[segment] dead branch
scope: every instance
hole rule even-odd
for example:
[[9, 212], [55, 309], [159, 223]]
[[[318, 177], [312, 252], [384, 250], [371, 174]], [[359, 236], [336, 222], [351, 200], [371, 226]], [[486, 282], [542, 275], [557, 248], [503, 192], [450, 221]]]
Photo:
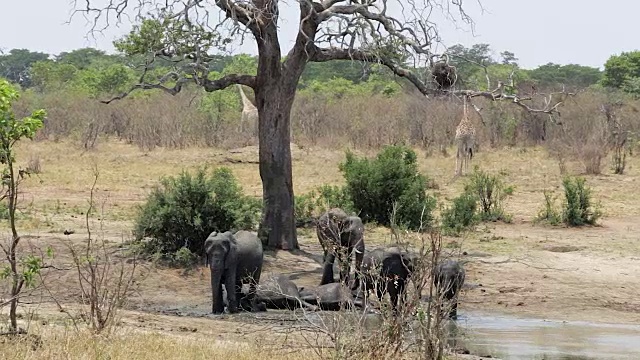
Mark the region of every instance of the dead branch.
[[[194, 78], [181, 77], [176, 73], [172, 72], [164, 77], [156, 84], [151, 84], [143, 83], [134, 85], [127, 91], [108, 100], [100, 101], [103, 103], [108, 104], [113, 101], [123, 99], [136, 90], [159, 89], [175, 96], [181, 91], [184, 84], [191, 82], [197, 83]], [[254, 88], [255, 86], [255, 76], [231, 74], [215, 80], [204, 79], [201, 81], [202, 85], [207, 92], [212, 92], [218, 90], [222, 90], [232, 85], [239, 84]], [[172, 87], [168, 87], [163, 84], [170, 80], [168, 79], [174, 79], [177, 83]]]
[[[359, 1], [337, 0], [298, 0], [300, 13], [296, 41], [285, 62], [270, 57], [279, 57], [277, 33], [279, 15], [278, 0], [218, 0], [211, 2], [200, 0], [177, 1], [143, 0], [109, 0], [107, 6], [91, 7], [91, 0], [81, 3], [74, 0], [76, 12], [93, 16], [94, 26], [99, 20], [112, 21], [114, 15], [119, 22], [129, 8], [137, 13], [136, 19], [143, 19], [144, 10], [153, 12], [159, 17], [184, 24], [184, 28], [198, 31], [187, 31], [187, 40], [169, 38], [163, 49], [153, 49], [153, 58], [146, 63], [146, 69], [157, 57], [183, 65], [164, 76], [160, 81], [151, 83], [144, 80], [145, 71], [139, 82], [129, 90], [102, 103], [123, 99], [135, 90], [158, 89], [172, 95], [179, 93], [185, 84], [193, 83], [209, 92], [224, 89], [233, 84], [239, 84], [254, 88], [258, 84], [255, 76], [234, 74], [210, 81], [208, 65], [212, 58], [207, 51], [213, 47], [224, 49], [228, 39], [240, 36], [247, 31], [253, 33], [261, 58], [274, 66], [281, 66], [276, 72], [295, 79], [303, 72], [305, 63], [338, 60], [347, 60], [380, 64], [390, 69], [395, 75], [405, 78], [425, 96], [444, 94], [510, 102], [531, 113], [548, 114], [552, 122], [559, 124], [554, 117], [567, 97], [575, 94], [564, 90], [544, 96], [543, 106], [534, 106], [532, 96], [522, 96], [505, 92], [505, 82], [500, 82], [495, 90], [480, 91], [469, 89], [436, 89], [417, 75], [417, 65], [408, 67], [409, 59], [415, 64], [422, 62], [432, 65], [435, 54], [432, 49], [440, 39], [436, 24], [429, 19], [434, 11], [441, 11], [448, 20], [455, 22], [456, 17], [473, 28], [473, 19], [464, 11], [462, 1], [427, 0], [406, 2], [398, 0]], [[506, 81], [506, 87], [514, 87], [515, 67]], [[484, 68], [488, 89], [491, 82], [486, 65], [478, 64]], [[197, 35], [205, 30], [217, 40]], [[220, 14], [216, 20], [212, 15], [216, 10]], [[477, 113], [482, 110], [473, 105]]]

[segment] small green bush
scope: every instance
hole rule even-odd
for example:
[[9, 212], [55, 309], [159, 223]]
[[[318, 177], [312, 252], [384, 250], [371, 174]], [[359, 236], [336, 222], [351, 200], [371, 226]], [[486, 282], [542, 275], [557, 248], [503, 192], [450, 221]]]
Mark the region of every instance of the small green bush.
[[353, 211], [353, 204], [345, 187], [333, 185], [323, 185], [313, 190], [306, 194], [300, 195], [296, 195], [295, 200], [295, 214], [297, 226], [303, 226], [311, 224], [314, 218], [318, 217], [322, 213], [332, 208], [338, 207], [344, 210], [348, 213]]
[[435, 198], [426, 194], [428, 179], [418, 171], [417, 156], [413, 150], [404, 146], [386, 146], [375, 159], [357, 158], [352, 152], [346, 152], [346, 161], [340, 164], [340, 168], [346, 180], [346, 191], [355, 209], [364, 222], [374, 222], [387, 226], [391, 225], [392, 213], [397, 225], [413, 230], [430, 228], [433, 221], [432, 212], [436, 205]]
[[190, 268], [196, 264], [198, 260], [198, 256], [190, 251], [187, 247], [182, 247], [173, 254], [172, 261], [173, 264], [180, 267]]
[[546, 222], [552, 225], [559, 225], [562, 221], [562, 217], [560, 213], [556, 210], [555, 203], [555, 198], [551, 192], [547, 190], [544, 190], [543, 193], [545, 199], [545, 203], [543, 208], [538, 212], [538, 214], [534, 220], [534, 222]]
[[145, 203], [140, 208], [135, 224], [134, 233], [136, 240], [151, 239], [144, 246], [145, 252], [173, 256], [178, 250], [185, 248], [197, 256], [202, 256], [204, 240], [213, 231], [223, 231], [253, 228], [259, 219], [262, 201], [244, 195], [237, 181], [229, 169], [222, 167], [215, 170], [208, 176], [206, 168], [199, 168], [194, 175], [184, 171], [177, 177], [167, 177], [160, 180], [160, 184], [150, 193]]
[[562, 222], [569, 226], [595, 225], [602, 214], [598, 209], [593, 207], [591, 203], [591, 189], [585, 186], [585, 179], [581, 177], [571, 178], [573, 177], [565, 177], [563, 180], [565, 199], [563, 206], [562, 217]]
[[443, 210], [441, 214], [443, 234], [451, 236], [458, 236], [461, 232], [477, 223], [478, 222], [477, 209], [477, 201], [476, 197], [469, 193], [465, 192], [454, 199], [451, 206]]
[[505, 192], [505, 186], [501, 175], [495, 175], [484, 172], [476, 166], [469, 180], [465, 185], [465, 193], [469, 194], [475, 197], [478, 202], [479, 207], [479, 211], [478, 215], [481, 221], [500, 221], [511, 222], [511, 216], [505, 213], [502, 206], [502, 202], [508, 193], [513, 193], [513, 187], [507, 187], [507, 192]]

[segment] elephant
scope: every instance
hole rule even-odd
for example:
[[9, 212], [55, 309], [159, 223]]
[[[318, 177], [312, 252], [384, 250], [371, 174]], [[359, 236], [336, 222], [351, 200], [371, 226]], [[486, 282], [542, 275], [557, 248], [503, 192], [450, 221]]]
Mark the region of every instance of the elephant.
[[302, 299], [297, 286], [288, 276], [280, 274], [272, 276], [262, 283], [258, 284], [256, 291], [256, 301], [259, 303], [264, 303], [266, 308], [277, 309], [288, 309], [303, 308], [312, 311], [317, 311], [317, 306], [313, 305]]
[[242, 297], [242, 283], [249, 283], [248, 300], [253, 311], [257, 310], [255, 299], [256, 286], [259, 282], [263, 263], [263, 248], [260, 239], [253, 233], [242, 230], [234, 234], [230, 231], [222, 232], [212, 232], [205, 241], [204, 247], [205, 251], [205, 264], [210, 265], [212, 296], [212, 312], [217, 315], [224, 311], [222, 287], [223, 282], [227, 293], [228, 307], [229, 314], [238, 312], [238, 302]]
[[338, 311], [344, 308], [351, 308], [353, 305], [358, 306], [361, 304], [355, 301], [350, 289], [342, 283], [334, 283], [336, 282], [322, 285], [312, 288], [307, 288], [301, 287], [299, 292], [301, 299], [311, 304], [316, 305], [322, 310], [333, 311]]
[[393, 312], [396, 313], [398, 308], [399, 296], [404, 303], [406, 300], [406, 294], [405, 290], [406, 284], [414, 270], [417, 262], [417, 255], [410, 252], [406, 252], [395, 246], [385, 248], [379, 248], [369, 252], [365, 253], [362, 264], [362, 286], [359, 293], [363, 295], [365, 302], [370, 290], [375, 288], [378, 299], [381, 300], [385, 293], [389, 293]]
[[465, 271], [461, 263], [452, 259], [448, 259], [441, 262], [435, 267], [433, 276], [435, 289], [439, 299], [443, 299], [447, 302], [453, 300], [450, 311], [448, 315], [450, 319], [457, 319], [458, 294], [464, 284], [465, 276]]
[[357, 289], [359, 284], [359, 274], [365, 249], [364, 234], [364, 226], [360, 217], [356, 216], [348, 216], [345, 211], [339, 208], [332, 208], [321, 215], [316, 222], [316, 233], [323, 250], [323, 274], [320, 286], [334, 282], [333, 265], [337, 255], [340, 268], [340, 281], [349, 284], [350, 267], [353, 254], [355, 251], [355, 271], [354, 282], [350, 289]]

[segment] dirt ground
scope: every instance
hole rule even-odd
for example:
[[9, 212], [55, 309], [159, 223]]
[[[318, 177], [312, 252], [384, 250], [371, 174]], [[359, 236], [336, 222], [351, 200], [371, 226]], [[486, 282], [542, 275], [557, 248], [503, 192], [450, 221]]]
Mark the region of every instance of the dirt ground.
[[[560, 194], [561, 177], [557, 163], [540, 148], [525, 149], [483, 149], [474, 160], [483, 170], [493, 172], [504, 171], [506, 183], [514, 186], [515, 191], [505, 202], [506, 211], [513, 215], [513, 222], [481, 224], [471, 233], [460, 238], [445, 238], [446, 248], [460, 247], [466, 262], [468, 288], [464, 292], [459, 312], [470, 310], [550, 319], [621, 323], [640, 323], [640, 276], [640, 198], [636, 196], [639, 173], [640, 158], [631, 157], [626, 175], [585, 176], [596, 200], [600, 201], [604, 215], [600, 226], [574, 229], [533, 224], [532, 220], [543, 204], [543, 190], [548, 189]], [[27, 143], [20, 145], [19, 157], [25, 162], [38, 159], [42, 166], [42, 173], [29, 179], [23, 188], [21, 230], [27, 244], [39, 248], [53, 246], [57, 263], [69, 263], [65, 242], [82, 242], [86, 237], [84, 219], [92, 178], [92, 165], [97, 164], [99, 172], [96, 200], [100, 205], [100, 214], [91, 219], [95, 234], [116, 244], [129, 239], [135, 206], [143, 201], [149, 189], [161, 176], [170, 175], [202, 165], [230, 167], [241, 182], [246, 194], [260, 196], [261, 188], [255, 148], [232, 151], [201, 149], [141, 151], [123, 143], [102, 142], [96, 150], [81, 153], [74, 144], [66, 142]], [[192, 331], [216, 336], [221, 340], [241, 340], [256, 341], [255, 333], [264, 325], [249, 317], [235, 321], [225, 317], [213, 319], [206, 315], [211, 305], [208, 270], [202, 267], [189, 271], [153, 267], [143, 263], [138, 291], [128, 304], [122, 322], [138, 328], [172, 331]], [[300, 287], [316, 285], [321, 277], [321, 251], [314, 233], [307, 229], [299, 229], [300, 250], [292, 252], [267, 252], [263, 276], [273, 273], [288, 273]], [[321, 184], [343, 184], [337, 164], [344, 159], [344, 152], [294, 147], [294, 185], [296, 193], [304, 193]], [[419, 150], [422, 171], [434, 180], [438, 187], [431, 192], [442, 202], [454, 197], [462, 190], [463, 178], [451, 183], [455, 160], [452, 156], [435, 155], [428, 158]], [[73, 271], [47, 270], [48, 287], [59, 302], [70, 304], [78, 300], [79, 292], [74, 285], [77, 276]], [[392, 238], [389, 230], [367, 226], [366, 247], [371, 248], [390, 243]], [[41, 313], [59, 317], [52, 302], [45, 297], [46, 303], [37, 306]], [[569, 164], [570, 172], [580, 173], [580, 164]], [[69, 236], [61, 234], [67, 228], [76, 232]]]

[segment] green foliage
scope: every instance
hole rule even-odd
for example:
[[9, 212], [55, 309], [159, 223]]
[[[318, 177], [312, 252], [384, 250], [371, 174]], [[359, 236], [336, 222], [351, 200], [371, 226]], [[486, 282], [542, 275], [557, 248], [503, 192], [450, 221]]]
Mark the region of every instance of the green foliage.
[[[505, 192], [505, 185], [501, 175], [495, 175], [487, 173], [479, 169], [476, 164], [473, 172], [465, 186], [465, 193], [474, 196], [479, 206], [479, 218], [483, 221], [496, 221], [501, 220], [507, 222], [511, 222], [511, 216], [505, 213], [502, 204], [502, 202], [507, 195]], [[511, 194], [514, 191], [510, 190]]]
[[564, 177], [563, 182], [565, 200], [563, 205], [562, 220], [567, 226], [572, 226], [595, 225], [602, 214], [598, 208], [594, 208], [591, 202], [592, 193], [590, 188], [585, 186], [585, 179], [582, 177]]
[[244, 195], [240, 186], [230, 170], [224, 167], [218, 168], [209, 175], [206, 168], [198, 168], [194, 176], [184, 170], [178, 177], [168, 177], [161, 179], [160, 184], [149, 195], [144, 205], [142, 205], [136, 220], [134, 234], [138, 242], [146, 237], [150, 238], [145, 247], [145, 252], [172, 255], [184, 247], [198, 256], [202, 256], [204, 239], [213, 231], [251, 229], [258, 222], [262, 201]]
[[186, 247], [182, 247], [175, 252], [172, 257], [172, 264], [178, 267], [189, 268], [197, 264], [199, 257]]
[[459, 81], [466, 85], [476, 72], [482, 71], [481, 65], [489, 65], [496, 64], [496, 60], [491, 57], [491, 49], [489, 44], [479, 43], [481, 44], [474, 44], [470, 49], [460, 44], [453, 45], [446, 50], [450, 57], [450, 63], [456, 67], [458, 78]]
[[27, 87], [31, 86], [31, 78], [30, 71], [31, 65], [39, 61], [43, 61], [48, 59], [49, 55], [41, 52], [33, 52], [26, 49], [11, 49], [8, 54], [0, 55], [0, 77], [3, 77], [14, 83], [18, 84], [23, 87]]
[[4, 159], [6, 164], [6, 159], [10, 157], [13, 162], [13, 145], [22, 138], [33, 139], [37, 131], [43, 127], [43, 122], [47, 112], [41, 109], [34, 111], [30, 116], [17, 120], [12, 110], [12, 103], [19, 99], [19, 94], [15, 87], [6, 80], [0, 78], [0, 158]]
[[340, 164], [340, 169], [343, 173], [346, 180], [346, 191], [353, 203], [354, 208], [365, 222], [374, 221], [382, 225], [390, 226], [392, 217], [396, 220], [398, 225], [414, 230], [430, 228], [433, 220], [432, 213], [436, 205], [435, 198], [426, 194], [428, 181], [426, 177], [419, 173], [416, 153], [411, 149], [404, 146], [386, 146], [374, 159], [358, 158], [351, 152], [346, 152], [346, 161]]
[[565, 85], [570, 88], [586, 88], [601, 81], [603, 75], [600, 69], [592, 67], [574, 64], [562, 65], [551, 63], [547, 63], [529, 71], [530, 78], [536, 81], [541, 87], [552, 87], [561, 84]]
[[441, 218], [443, 233], [446, 235], [457, 236], [465, 230], [476, 224], [478, 222], [477, 207], [477, 199], [474, 195], [464, 191], [461, 195], [454, 199], [451, 206], [443, 210], [441, 214]]
[[24, 286], [33, 287], [38, 274], [42, 268], [42, 259], [33, 255], [21, 256], [18, 250], [20, 239], [16, 225], [16, 213], [19, 187], [22, 177], [15, 167], [14, 145], [23, 138], [33, 139], [37, 131], [42, 127], [46, 112], [42, 109], [34, 111], [31, 116], [20, 119], [16, 118], [12, 108], [14, 102], [19, 99], [19, 92], [7, 80], [0, 78], [0, 161], [4, 166], [2, 177], [2, 192], [1, 197], [8, 205], [8, 218], [12, 236], [9, 247], [5, 249], [8, 262], [5, 269], [0, 272], [0, 278], [9, 278], [13, 281], [9, 295], [10, 299], [10, 330], [17, 331], [17, 319], [16, 315], [17, 299]]
[[158, 54], [170, 48], [174, 55], [180, 56], [197, 52], [198, 46], [204, 53], [220, 44], [228, 44], [231, 39], [221, 39], [217, 32], [212, 31], [199, 24], [191, 23], [187, 23], [183, 20], [170, 17], [163, 17], [158, 19], [148, 18], [142, 20], [141, 24], [134, 26], [130, 33], [120, 39], [113, 42], [115, 48], [119, 51], [129, 56], [140, 54], [144, 55], [149, 54]]
[[543, 193], [545, 200], [544, 206], [538, 213], [533, 222], [546, 222], [552, 225], [559, 225], [562, 221], [562, 217], [560, 213], [556, 209], [555, 203], [556, 197], [553, 196], [553, 193], [547, 190], [544, 190]]
[[619, 55], [612, 55], [607, 61], [604, 66], [604, 74], [602, 80], [602, 85], [617, 88], [622, 88], [626, 82], [631, 79], [640, 77], [640, 51], [632, 51], [630, 52], [623, 52]]
[[295, 207], [294, 212], [297, 223], [297, 226], [303, 226], [311, 223], [313, 219], [317, 217], [329, 209], [338, 207], [350, 213], [354, 211], [353, 204], [345, 187], [325, 184], [318, 187], [306, 194], [295, 196]]
[[257, 75], [257, 57], [252, 56], [247, 54], [240, 54], [233, 57], [230, 62], [226, 65], [220, 75], [224, 76], [230, 74], [240, 74]]

